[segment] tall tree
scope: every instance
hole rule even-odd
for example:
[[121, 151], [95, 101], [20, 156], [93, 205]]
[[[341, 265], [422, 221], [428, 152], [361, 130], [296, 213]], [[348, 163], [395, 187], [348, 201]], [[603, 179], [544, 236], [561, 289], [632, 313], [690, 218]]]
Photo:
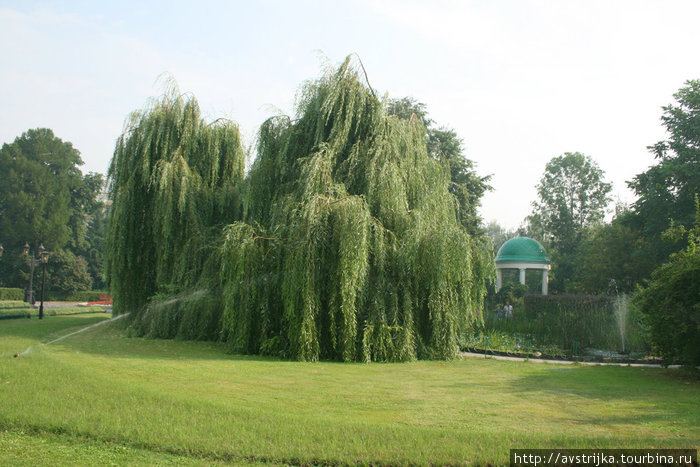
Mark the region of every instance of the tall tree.
[[83, 163], [78, 152], [71, 144], [56, 137], [50, 129], [33, 129], [24, 133], [11, 144], [4, 144], [0, 153], [0, 230], [7, 243], [14, 247], [20, 246], [27, 241], [33, 246], [42, 243], [51, 250], [63, 247], [70, 241], [72, 232], [70, 220], [75, 213], [73, 209], [74, 193], [81, 189], [82, 175], [78, 167]]
[[697, 366], [700, 362], [700, 287], [700, 221], [700, 204], [696, 196], [695, 201], [696, 208], [694, 225], [689, 229], [682, 228], [687, 234], [687, 247], [670, 255], [669, 260], [654, 270], [649, 283], [634, 299], [640, 310], [649, 329], [649, 337], [653, 347], [661, 354], [667, 364], [679, 359], [689, 366]]
[[541, 239], [553, 247], [551, 253], [553, 265], [552, 280], [552, 289], [561, 291], [572, 288], [570, 281], [577, 261], [576, 256], [585, 229], [602, 221], [606, 207], [610, 201], [609, 194], [612, 188], [610, 183], [604, 181], [604, 173], [590, 157], [577, 152], [554, 157], [547, 163], [544, 174], [537, 186], [538, 200], [533, 203], [533, 213], [527, 218], [532, 231], [539, 233]]
[[[200, 290], [213, 290], [222, 314], [213, 334], [237, 352], [275, 354], [303, 360], [409, 360], [415, 358], [450, 358], [457, 352], [459, 337], [479, 315], [485, 292], [485, 281], [494, 268], [480, 238], [472, 237], [457, 218], [448, 170], [428, 154], [426, 128], [420, 120], [392, 117], [349, 57], [338, 69], [304, 86], [294, 119], [282, 116], [270, 119], [259, 130], [258, 155], [241, 188], [241, 204], [230, 192], [206, 188], [227, 182], [234, 188], [242, 178], [241, 154], [235, 145], [201, 145], [201, 139], [234, 142], [230, 127], [219, 128], [220, 134], [201, 122], [194, 100], [183, 101], [179, 94], [167, 95], [151, 109], [136, 115], [117, 145], [110, 174], [113, 209], [108, 237], [107, 268], [117, 311], [133, 311], [139, 331], [156, 336], [173, 337], [196, 325], [189, 303], [200, 304]], [[212, 222], [212, 208], [227, 225]], [[174, 297], [197, 286], [198, 291]]]
[[[0, 150], [0, 225], [0, 240], [7, 251], [19, 251], [27, 241], [35, 252], [41, 243], [52, 252], [66, 247], [76, 251], [86, 246], [87, 214], [93, 204], [101, 182], [101, 176], [96, 174], [83, 175], [79, 168], [83, 163], [78, 152], [71, 143], [62, 141], [50, 129], [40, 128], [26, 131], [11, 144], [4, 144]], [[23, 262], [10, 265], [8, 261], [3, 261], [3, 278], [6, 283], [17, 286], [24, 286], [24, 279], [16, 273]]]
[[493, 244], [494, 251], [497, 252], [500, 247], [508, 240], [516, 236], [516, 230], [506, 228], [502, 226], [496, 221], [491, 221], [485, 226], [486, 234], [491, 240]]
[[213, 239], [223, 225], [235, 221], [240, 214], [239, 186], [243, 178], [245, 154], [241, 145], [238, 127], [232, 122], [223, 120], [207, 123], [201, 116], [196, 98], [183, 96], [173, 85], [161, 99], [148, 108], [132, 114], [116, 146], [109, 172], [111, 208], [105, 255], [106, 278], [114, 297], [114, 310], [118, 313], [139, 311], [156, 294], [182, 291], [197, 284], [213, 247]]
[[267, 122], [261, 130], [258, 157], [249, 174], [246, 223], [234, 224], [225, 231], [224, 256], [225, 305], [224, 326], [236, 351], [255, 353], [276, 347], [290, 357], [307, 360], [326, 358], [345, 360], [404, 360], [420, 357], [446, 358], [455, 354], [459, 334], [477, 317], [476, 311], [482, 304], [489, 265], [480, 239], [470, 236], [457, 217], [448, 170], [428, 153], [425, 123], [412, 114], [407, 118], [388, 114], [386, 107], [364, 83], [364, 77], [347, 59], [336, 72], [304, 87], [296, 119], [280, 118]]
[[455, 131], [443, 126], [438, 127], [428, 114], [426, 105], [408, 97], [398, 99], [390, 99], [387, 104], [387, 113], [405, 120], [416, 119], [422, 123], [427, 129], [427, 149], [429, 156], [447, 166], [451, 181], [449, 189], [451, 194], [455, 197], [458, 218], [471, 235], [480, 235], [484, 233], [483, 221], [478, 213], [482, 196], [493, 188], [488, 184], [492, 175], [480, 176], [476, 172], [474, 162], [466, 157], [463, 150], [463, 142], [457, 135]]
[[573, 281], [584, 293], [597, 294], [632, 293], [644, 277], [644, 272], [654, 265], [652, 259], [643, 252], [646, 246], [646, 239], [640, 235], [640, 231], [632, 226], [630, 220], [635, 214], [622, 205], [617, 210], [616, 215], [609, 224], [604, 224], [590, 228], [584, 236], [578, 250], [578, 263], [574, 272]]
[[671, 252], [680, 250], [684, 244], [683, 240], [671, 243], [662, 241], [662, 233], [671, 226], [684, 226], [687, 230], [694, 222], [694, 199], [700, 192], [700, 80], [691, 80], [674, 95], [676, 103], [663, 107], [664, 112], [661, 118], [669, 136], [667, 140], [659, 142], [649, 148], [659, 162], [627, 183], [639, 197], [632, 207], [635, 213], [634, 225], [649, 241], [650, 248], [644, 253], [654, 258], [657, 265], [665, 261]]

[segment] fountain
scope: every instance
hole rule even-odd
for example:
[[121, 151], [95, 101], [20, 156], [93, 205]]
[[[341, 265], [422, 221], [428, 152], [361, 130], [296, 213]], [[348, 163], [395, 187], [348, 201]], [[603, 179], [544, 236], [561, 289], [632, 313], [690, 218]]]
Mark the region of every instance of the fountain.
[[625, 353], [626, 341], [628, 309], [628, 298], [626, 294], [618, 295], [616, 296], [614, 304], [614, 310], [619, 331], [622, 345], [622, 353]]

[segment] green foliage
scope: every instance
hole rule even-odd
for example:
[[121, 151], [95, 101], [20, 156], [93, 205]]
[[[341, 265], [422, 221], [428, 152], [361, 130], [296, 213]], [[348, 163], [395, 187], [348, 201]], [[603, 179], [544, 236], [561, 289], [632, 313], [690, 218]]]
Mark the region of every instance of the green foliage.
[[84, 176], [78, 167], [83, 164], [78, 151], [71, 144], [56, 137], [50, 129], [32, 129], [24, 133], [11, 144], [4, 144], [0, 150], [0, 239], [6, 252], [5, 257], [0, 263], [0, 283], [25, 287], [28, 273], [21, 257], [22, 248], [26, 241], [35, 252], [41, 243], [51, 252], [61, 249], [67, 249], [79, 254], [83, 251], [91, 248], [91, 240], [88, 236], [88, 216], [96, 204], [96, 196], [102, 185], [102, 175], [90, 173]]
[[700, 290], [700, 226], [700, 207], [696, 202], [696, 216], [695, 225], [689, 233], [690, 242], [686, 250], [671, 255], [670, 260], [658, 268], [653, 272], [651, 282], [635, 298], [649, 328], [651, 342], [667, 362], [681, 360], [690, 365], [700, 365]]
[[608, 195], [612, 188], [610, 184], [603, 181], [604, 173], [591, 158], [580, 153], [566, 153], [561, 156], [555, 157], [547, 163], [544, 174], [537, 187], [539, 201], [534, 204], [534, 214], [538, 216], [543, 224], [545, 230], [561, 240], [582, 229], [587, 226], [592, 225], [602, 220], [605, 208], [609, 201]]
[[629, 184], [639, 197], [633, 206], [640, 225], [646, 235], [657, 237], [673, 223], [689, 228], [693, 224], [695, 208], [694, 199], [700, 191], [700, 80], [691, 80], [674, 95], [676, 103], [663, 107], [664, 113], [661, 119], [669, 136], [668, 140], [659, 142], [649, 148], [659, 162], [645, 172], [637, 175]]
[[0, 300], [20, 300], [20, 301], [24, 299], [24, 293], [23, 289], [17, 288], [0, 288]]
[[196, 285], [214, 248], [212, 243], [219, 227], [236, 219], [239, 214], [239, 186], [243, 178], [244, 155], [237, 126], [230, 122], [218, 120], [210, 124], [201, 119], [198, 105], [194, 97], [183, 97], [174, 85], [160, 100], [144, 111], [132, 114], [117, 144], [109, 173], [110, 195], [113, 205], [106, 241], [105, 260], [106, 278], [115, 300], [114, 309], [116, 313], [135, 312], [145, 306], [155, 294], [172, 291], [180, 292]]
[[83, 290], [69, 293], [58, 291], [48, 291], [45, 295], [45, 300], [50, 301], [82, 302], [93, 302], [100, 301], [102, 295], [107, 292], [96, 290]]
[[496, 293], [495, 298], [499, 303], [503, 304], [507, 301], [514, 303], [518, 301], [522, 302], [522, 298], [528, 293], [529, 289], [527, 284], [522, 284], [517, 281], [504, 281], [503, 285], [500, 290]]
[[629, 211], [620, 211], [611, 223], [592, 227], [586, 230], [578, 249], [577, 264], [572, 279], [575, 289], [594, 294], [625, 293], [633, 293], [636, 289], [636, 285], [641, 283], [653, 262], [652, 258], [643, 252], [648, 248], [647, 241], [630, 221], [634, 215]]
[[[92, 276], [89, 274], [87, 261], [82, 256], [76, 256], [71, 252], [67, 250], [58, 250], [51, 253], [49, 262], [47, 264], [47, 271], [46, 290], [60, 294], [69, 295], [79, 291], [90, 290], [92, 285]], [[41, 283], [36, 283], [35, 287], [39, 288]], [[37, 273], [37, 277], [41, 280], [41, 275]]]
[[288, 357], [302, 360], [335, 359], [346, 361], [398, 361], [419, 357], [448, 358], [457, 352], [456, 335], [473, 321], [484, 296], [484, 283], [491, 266], [482, 239], [471, 237], [455, 218], [455, 199], [449, 191], [449, 173], [427, 153], [427, 130], [418, 119], [402, 119], [386, 114], [386, 105], [377, 99], [348, 60], [335, 72], [305, 86], [302, 92], [296, 121], [276, 117], [261, 127], [258, 154], [248, 179], [244, 223], [233, 224], [224, 231], [221, 278], [225, 293], [224, 330], [234, 351], [252, 353], [273, 349]]
[[70, 223], [73, 192], [78, 189], [82, 181], [82, 176], [78, 166], [83, 163], [78, 152], [71, 144], [56, 137], [50, 129], [33, 129], [24, 133], [11, 144], [4, 144], [0, 150], [0, 224], [5, 250], [17, 249], [21, 252], [21, 246], [27, 241], [33, 246], [42, 243], [50, 250], [64, 247], [72, 235]]
[[99, 174], [89, 174], [84, 177], [85, 187], [84, 191], [90, 196], [83, 196], [81, 201], [85, 214], [82, 218], [85, 231], [84, 241], [78, 242], [72, 250], [76, 255], [84, 258], [87, 263], [88, 272], [93, 280], [93, 288], [104, 288], [103, 274], [104, 270], [104, 246], [107, 221], [107, 208], [104, 204], [100, 194], [104, 184], [103, 176]]
[[539, 200], [533, 204], [533, 213], [527, 218], [529, 234], [545, 244], [552, 260], [553, 267], [550, 282], [550, 289], [554, 291], [571, 291], [576, 289], [572, 280], [578, 261], [578, 251], [586, 229], [599, 223], [603, 218], [610, 199], [608, 195], [612, 188], [611, 184], [604, 182], [604, 173], [590, 157], [577, 152], [555, 157], [547, 163], [544, 174], [537, 187]]
[[675, 103], [664, 107], [661, 119], [668, 135], [668, 139], [649, 147], [658, 162], [646, 171], [638, 175], [628, 184], [639, 197], [632, 207], [635, 215], [630, 218], [630, 225], [639, 232], [644, 241], [639, 253], [650, 260], [642, 272], [643, 277], [649, 278], [653, 270], [667, 261], [670, 255], [683, 249], [687, 241], [686, 235], [676, 236], [664, 235], [669, 229], [688, 229], [692, 226], [694, 217], [694, 199], [700, 192], [700, 80], [691, 80], [674, 95]]
[[493, 249], [496, 253], [504, 243], [514, 237], [518, 236], [518, 234], [515, 230], [511, 230], [503, 227], [495, 221], [490, 221], [486, 226], [486, 234], [493, 244]]
[[481, 177], [476, 172], [473, 161], [467, 158], [463, 152], [463, 143], [454, 130], [442, 126], [436, 127], [435, 122], [428, 117], [426, 106], [410, 98], [405, 97], [401, 99], [390, 99], [387, 104], [387, 113], [405, 120], [418, 119], [426, 128], [428, 133], [427, 146], [429, 156], [445, 165], [450, 173], [450, 181], [449, 190], [456, 200], [457, 217], [471, 235], [481, 235], [485, 232], [478, 212], [482, 196], [493, 188], [487, 183], [491, 180], [491, 175]]
[[[338, 70], [306, 85], [301, 92], [295, 121], [284, 117], [271, 118], [260, 128], [256, 161], [241, 185], [243, 153], [228, 127], [203, 126], [194, 101], [168, 94], [150, 110], [135, 115], [117, 146], [110, 174], [113, 204], [107, 251], [108, 276], [118, 312], [135, 311], [134, 332], [154, 337], [183, 337], [183, 327], [198, 326], [208, 330], [196, 338], [222, 338], [232, 352], [277, 355], [299, 360], [388, 361], [453, 357], [457, 351], [457, 336], [475, 321], [484, 296], [486, 279], [494, 272], [487, 239], [470, 235], [457, 218], [457, 199], [450, 191], [450, 171], [428, 154], [426, 128], [416, 119], [405, 120], [386, 114], [386, 103], [377, 99], [348, 58]], [[208, 290], [222, 300], [206, 299], [212, 315], [193, 318], [185, 325], [187, 311], [201, 306], [182, 296], [199, 289]], [[209, 153], [214, 145], [200, 145], [201, 138], [221, 139], [229, 152]]]
[[525, 311], [525, 318], [531, 330], [539, 339], [557, 344], [563, 348], [572, 348], [575, 344], [581, 349], [588, 347], [623, 350], [621, 343], [613, 307], [614, 303], [612, 297], [600, 296], [572, 295], [526, 295], [524, 299]]
[[218, 340], [220, 331], [221, 305], [219, 298], [208, 292], [202, 290], [176, 296], [155, 296], [144, 309], [137, 313], [130, 323], [130, 331], [137, 335], [152, 338], [195, 340]]
[[[510, 320], [498, 319], [490, 315], [485, 321], [485, 327], [477, 328], [462, 341], [462, 348], [479, 350], [488, 353], [493, 351], [524, 355], [531, 355], [537, 352], [547, 356], [571, 357], [571, 348], [563, 349], [554, 344], [542, 342], [534, 336], [520, 318]], [[525, 327], [525, 332], [520, 331]]]

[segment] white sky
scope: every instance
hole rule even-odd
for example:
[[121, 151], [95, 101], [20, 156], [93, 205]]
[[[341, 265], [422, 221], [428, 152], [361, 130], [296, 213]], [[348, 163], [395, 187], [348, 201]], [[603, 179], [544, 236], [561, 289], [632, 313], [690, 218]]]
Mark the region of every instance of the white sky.
[[493, 174], [494, 191], [483, 199], [482, 216], [506, 227], [517, 227], [530, 210], [546, 161], [565, 152], [580, 151], [596, 159], [614, 185], [614, 196], [628, 202], [634, 199], [624, 183], [654, 162], [646, 147], [665, 137], [660, 121], [661, 107], [673, 102], [672, 94], [688, 79], [700, 79], [700, 1], [561, 1], [283, 1], [61, 1], [45, 2], [0, 0], [0, 143], [9, 143], [29, 128], [47, 127], [81, 151], [85, 171], [105, 172], [127, 115], [163, 92], [156, 78], [166, 71], [176, 79], [182, 91], [194, 93], [208, 119], [227, 117], [239, 123], [250, 144], [261, 122], [279, 110], [292, 114], [295, 93], [304, 80], [319, 77], [322, 63], [320, 52], [335, 64], [354, 51], [363, 61], [373, 88], [392, 97], [411, 96], [426, 104], [433, 120], [455, 129], [464, 142], [467, 156], [476, 162], [479, 174]]

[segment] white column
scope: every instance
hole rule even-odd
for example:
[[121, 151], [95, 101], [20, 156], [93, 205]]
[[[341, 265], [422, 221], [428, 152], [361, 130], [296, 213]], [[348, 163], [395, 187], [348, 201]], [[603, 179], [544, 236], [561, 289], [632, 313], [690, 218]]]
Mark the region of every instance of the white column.
[[548, 269], [544, 269], [542, 273], [542, 295], [547, 295], [548, 293]]
[[502, 270], [499, 268], [497, 268], [496, 288], [496, 292], [497, 292], [501, 289], [502, 285]]
[[521, 268], [520, 270], [519, 268], [519, 280], [521, 284], [526, 284], [526, 270], [525, 268]]

